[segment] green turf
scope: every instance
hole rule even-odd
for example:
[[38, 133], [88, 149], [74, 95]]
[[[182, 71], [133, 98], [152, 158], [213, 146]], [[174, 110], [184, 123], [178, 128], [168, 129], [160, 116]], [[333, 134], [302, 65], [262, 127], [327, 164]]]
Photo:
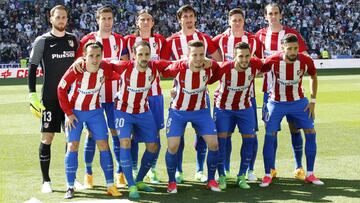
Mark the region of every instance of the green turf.
[[[255, 184], [251, 184], [252, 188], [245, 191], [236, 187], [233, 179], [225, 192], [215, 193], [205, 190], [203, 184], [192, 182], [195, 168], [195, 155], [193, 145], [193, 137], [194, 131], [189, 127], [186, 132], [186, 146], [184, 158], [184, 168], [186, 183], [178, 186], [178, 195], [166, 195], [166, 185], [167, 177], [164, 156], [166, 141], [163, 130], [161, 131], [162, 141], [162, 148], [158, 165], [159, 176], [162, 182], [159, 186], [155, 186], [158, 192], [151, 194], [141, 193], [143, 202], [247, 202], [262, 201], [271, 202], [275, 201], [348, 202], [360, 202], [360, 196], [360, 102], [360, 75], [319, 76], [319, 89], [316, 107], [316, 126], [318, 147], [316, 165], [316, 174], [325, 182], [325, 186], [316, 186], [305, 184], [292, 178], [294, 163], [291, 149], [289, 132], [284, 121], [282, 127], [283, 131], [279, 133], [279, 143], [277, 157], [277, 166], [279, 178], [268, 188], [264, 189]], [[55, 192], [51, 194], [40, 194], [41, 177], [38, 160], [39, 128], [39, 122], [29, 112], [27, 98], [27, 85], [9, 86], [1, 86], [0, 105], [1, 118], [0, 129], [1, 140], [0, 145], [0, 202], [22, 202], [34, 197], [44, 202], [62, 202], [65, 189], [64, 156], [64, 134], [58, 134], [55, 138], [52, 148], [51, 176]], [[76, 200], [103, 199], [110, 199], [105, 194], [104, 179], [99, 164], [99, 156], [97, 151], [94, 164], [95, 189], [86, 191], [78, 191]], [[236, 132], [233, 136], [233, 148], [231, 174], [235, 178], [239, 165], [239, 154], [241, 143], [240, 135]], [[256, 174], [260, 177], [264, 174], [263, 170], [262, 151], [264, 132], [264, 124], [260, 122], [258, 158], [255, 167]], [[171, 81], [162, 82], [166, 108], [168, 106]], [[79, 160], [78, 179], [82, 180], [84, 166], [82, 153], [79, 153]], [[262, 102], [260, 90], [261, 79], [257, 79], [257, 97], [259, 107]], [[124, 192], [122, 199], [127, 198], [128, 194], [127, 190], [120, 190]], [[308, 80], [303, 82], [308, 93]], [[210, 89], [213, 94], [214, 85]], [[260, 108], [257, 115], [261, 115]], [[38, 92], [42, 88], [38, 86]], [[305, 159], [302, 160], [305, 166]]]

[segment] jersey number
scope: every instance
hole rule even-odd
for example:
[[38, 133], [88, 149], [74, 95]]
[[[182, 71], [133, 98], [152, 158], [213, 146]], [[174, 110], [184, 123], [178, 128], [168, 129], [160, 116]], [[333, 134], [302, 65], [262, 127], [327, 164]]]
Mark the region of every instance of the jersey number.
[[121, 119], [116, 119], [115, 122], [115, 127], [118, 128], [125, 126], [124, 125], [124, 118], [119, 118]]
[[46, 122], [50, 122], [52, 119], [52, 113], [49, 111], [43, 111], [43, 121]]

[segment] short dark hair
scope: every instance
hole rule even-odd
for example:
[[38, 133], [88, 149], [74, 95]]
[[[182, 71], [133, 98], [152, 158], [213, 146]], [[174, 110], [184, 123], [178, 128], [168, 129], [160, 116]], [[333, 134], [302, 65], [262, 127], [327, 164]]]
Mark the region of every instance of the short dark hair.
[[183, 6], [178, 9], [177, 14], [177, 18], [180, 19], [181, 19], [183, 13], [185, 12], [189, 12], [189, 11], [194, 13], [195, 18], [196, 16], [196, 12], [195, 10], [191, 5], [187, 4]]
[[145, 41], [139, 41], [135, 43], [132, 48], [134, 54], [136, 54], [136, 48], [140, 46], [145, 46], [149, 48], [150, 51], [151, 49], [149, 42]]
[[282, 9], [280, 5], [277, 3], [272, 2], [272, 3], [267, 4], [264, 9], [264, 15], [268, 14], [267, 13], [267, 9], [270, 7], [278, 7], [280, 14], [282, 13]]
[[103, 50], [103, 46], [101, 42], [99, 41], [94, 40], [90, 40], [86, 42], [83, 49], [84, 53], [86, 53], [86, 49], [89, 47], [94, 48], [100, 48], [102, 52]]
[[188, 47], [204, 47], [204, 43], [202, 41], [198, 40], [192, 40], [188, 42]]
[[98, 19], [102, 13], [112, 13], [113, 17], [114, 16], [112, 8], [108, 6], [102, 6], [98, 8], [96, 12], [96, 19]]
[[63, 10], [67, 13], [66, 7], [63, 5], [57, 5], [53, 7], [50, 11], [50, 16], [53, 16], [56, 10]]
[[289, 34], [285, 34], [283, 38], [281, 40], [281, 44], [290, 43], [298, 42], [298, 38], [295, 34], [291, 33], [287, 33]]
[[240, 42], [235, 45], [235, 50], [240, 49], [248, 49], [250, 52], [250, 47], [248, 43], [244, 42]]
[[242, 16], [244, 19], [244, 14], [241, 8], [235, 8], [231, 10], [230, 10], [228, 15], [229, 17], [229, 18], [234, 15], [237, 14], [243, 15]]

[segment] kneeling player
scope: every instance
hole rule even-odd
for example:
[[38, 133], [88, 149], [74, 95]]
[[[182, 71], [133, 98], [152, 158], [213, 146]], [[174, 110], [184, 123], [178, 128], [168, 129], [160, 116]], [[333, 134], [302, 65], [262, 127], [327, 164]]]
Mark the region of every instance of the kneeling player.
[[255, 116], [250, 100], [254, 77], [260, 72], [262, 65], [261, 59], [251, 58], [251, 54], [249, 44], [242, 42], [235, 45], [235, 57], [234, 61], [225, 62], [222, 66], [219, 72], [220, 82], [215, 92], [215, 99], [214, 118], [218, 134], [219, 150], [219, 163], [218, 167], [219, 177], [219, 186], [222, 190], [226, 188], [226, 180], [224, 168], [224, 161], [226, 157], [226, 139], [228, 134], [232, 132], [236, 125], [237, 125], [242, 136], [241, 159], [240, 167], [238, 175], [237, 182], [240, 188], [247, 189], [251, 188], [246, 181], [245, 175], [252, 158], [256, 140], [255, 127]]
[[[293, 34], [286, 34], [281, 42], [283, 51], [267, 58], [261, 72], [271, 71], [274, 78], [270, 91], [269, 99], [267, 106], [269, 112], [266, 121], [266, 131], [263, 151], [265, 170], [265, 175], [260, 186], [267, 187], [272, 182], [272, 178], [270, 174], [270, 170], [275, 160], [274, 147], [275, 137], [280, 128], [281, 119], [285, 116], [290, 117], [297, 127], [304, 130], [306, 139], [305, 146], [305, 152], [307, 163], [307, 173], [305, 181], [317, 185], [323, 185], [324, 183], [314, 176], [313, 172], [316, 153], [316, 133], [314, 127], [314, 120], [315, 116], [314, 112], [317, 92], [317, 80], [316, 69], [312, 59], [307, 55], [299, 53], [299, 45], [297, 36]], [[302, 82], [303, 77], [306, 72], [311, 76], [310, 80], [311, 98], [310, 104], [303, 91]]]
[[219, 67], [216, 61], [205, 60], [205, 52], [204, 43], [197, 40], [188, 42], [189, 52], [188, 59], [177, 62], [171, 68], [167, 69], [162, 73], [164, 77], [171, 77], [175, 79], [175, 85], [176, 95], [171, 104], [169, 111], [169, 117], [167, 121], [167, 126], [168, 148], [166, 154], [166, 162], [169, 179], [168, 190], [169, 193], [177, 193], [177, 188], [175, 175], [177, 164], [177, 155], [181, 138], [184, 134], [187, 122], [191, 122], [197, 133], [204, 138], [209, 150], [207, 158], [208, 172], [208, 180], [207, 187], [213, 191], [220, 191], [219, 187], [214, 178], [217, 165], [218, 149], [218, 145], [215, 125], [211, 117], [210, 112], [206, 107], [205, 95], [208, 83], [214, 79]]
[[[114, 185], [113, 170], [113, 162], [111, 153], [109, 149], [107, 129], [104, 113], [99, 103], [99, 91], [106, 77], [109, 77], [111, 73], [104, 68], [101, 63], [103, 46], [100, 42], [89, 41], [85, 46], [85, 72], [81, 73], [76, 73], [73, 69], [69, 69], [62, 78], [58, 86], [58, 95], [61, 107], [67, 116], [65, 120], [66, 133], [68, 146], [67, 152], [65, 158], [65, 169], [67, 180], [67, 190], [65, 196], [66, 200], [74, 197], [74, 184], [75, 176], [78, 166], [78, 154], [79, 142], [84, 122], [92, 133], [95, 140], [100, 151], [100, 163], [105, 175], [107, 190], [107, 194], [114, 196], [121, 196], [121, 194]], [[68, 89], [74, 84], [70, 97], [68, 97]]]

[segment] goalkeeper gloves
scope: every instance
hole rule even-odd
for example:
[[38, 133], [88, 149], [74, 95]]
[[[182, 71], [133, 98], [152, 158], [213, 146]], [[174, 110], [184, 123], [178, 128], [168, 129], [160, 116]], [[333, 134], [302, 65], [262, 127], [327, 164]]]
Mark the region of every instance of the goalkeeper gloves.
[[41, 102], [40, 101], [36, 93], [34, 92], [33, 92], [29, 94], [30, 110], [37, 118], [41, 118], [42, 116], [42, 111], [46, 109], [45, 108]]

